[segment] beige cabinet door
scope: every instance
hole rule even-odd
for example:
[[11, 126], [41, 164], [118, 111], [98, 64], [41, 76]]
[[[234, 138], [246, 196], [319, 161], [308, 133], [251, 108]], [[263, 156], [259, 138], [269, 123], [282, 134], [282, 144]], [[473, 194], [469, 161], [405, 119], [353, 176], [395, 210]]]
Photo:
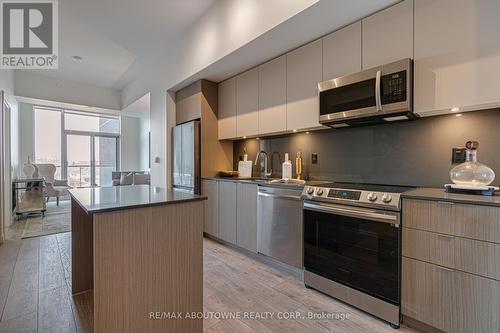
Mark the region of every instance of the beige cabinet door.
[[236, 78], [232, 78], [222, 82], [218, 86], [218, 136], [219, 140], [224, 139], [231, 139], [236, 137]]
[[238, 137], [259, 135], [259, 123], [258, 116], [259, 104], [258, 100], [259, 96], [259, 72], [258, 68], [254, 68], [237, 76], [236, 81], [236, 91], [237, 129], [237, 135]]
[[471, 110], [494, 107], [500, 100], [500, 44], [499, 40], [500, 22], [499, 16], [500, 10], [500, 0], [483, 0], [479, 1], [463, 0], [420, 0], [415, 2], [415, 86], [414, 91], [415, 111], [422, 115], [432, 115], [436, 113], [450, 112], [452, 108], [457, 107], [461, 110]]
[[286, 56], [282, 56], [259, 66], [259, 114], [258, 118], [259, 124], [259, 134], [268, 134], [286, 131], [287, 110], [286, 103]]
[[[396, 61], [406, 58], [413, 58], [413, 0], [406, 0], [400, 3], [368, 17], [362, 21], [363, 51], [363, 69], [366, 69]], [[436, 35], [440, 35], [435, 31]]]
[[458, 333], [483, 332], [500, 332], [500, 281], [485, 278], [457, 271], [454, 274], [453, 286], [454, 290], [452, 302], [453, 303], [452, 312], [451, 331]]
[[402, 314], [444, 331], [449, 332], [451, 328], [452, 312], [452, 284], [454, 271], [439, 266], [404, 257], [402, 259], [402, 272], [401, 308]]
[[253, 184], [237, 183], [237, 240], [236, 244], [241, 247], [253, 252], [257, 252], [257, 194], [258, 190], [257, 185]]
[[218, 205], [218, 182], [213, 180], [202, 180], [201, 185], [201, 194], [207, 197], [207, 200], [204, 201], [204, 232], [208, 234], [213, 236], [218, 237], [218, 226], [219, 222], [218, 213], [219, 208]]
[[362, 67], [361, 54], [361, 22], [357, 22], [328, 35], [323, 38], [323, 80], [329, 80], [349, 74], [361, 71]]
[[219, 196], [218, 200], [219, 210], [219, 238], [232, 244], [236, 244], [236, 218], [237, 220], [236, 211], [236, 197], [237, 193], [236, 188], [236, 183], [227, 181], [220, 181], [218, 185], [219, 187]]
[[319, 122], [319, 108], [318, 83], [322, 81], [322, 40], [320, 39], [304, 46], [287, 54], [287, 126], [287, 130], [296, 130], [320, 127]]

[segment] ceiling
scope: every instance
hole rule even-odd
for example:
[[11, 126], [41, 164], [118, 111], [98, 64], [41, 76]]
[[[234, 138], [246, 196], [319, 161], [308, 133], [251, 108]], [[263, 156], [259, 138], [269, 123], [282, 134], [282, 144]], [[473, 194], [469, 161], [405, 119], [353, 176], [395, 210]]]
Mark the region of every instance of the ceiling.
[[[160, 54], [166, 54], [168, 49], [183, 32], [217, 1], [215, 0], [86, 0], [64, 0], [59, 2], [59, 70], [28, 70], [28, 72], [35, 72], [58, 79], [79, 82], [107, 88], [121, 89], [134, 79]], [[83, 62], [77, 63], [71, 59], [75, 55], [83, 58]]]
[[[154, 75], [154, 64], [158, 63], [157, 69], [163, 67], [168, 58], [175, 58], [176, 45], [181, 45], [182, 38], [189, 38], [185, 32], [218, 0], [60, 0], [59, 5], [59, 70], [27, 70], [46, 76], [65, 81], [73, 81], [100, 87], [121, 90], [134, 80], [145, 75]], [[358, 2], [322, 0], [248, 44], [189, 78], [184, 78], [191, 81], [197, 78], [207, 78], [218, 81], [254, 65], [272, 58], [317, 37], [332, 31], [394, 3], [400, 0], [363, 0]], [[79, 63], [72, 60], [73, 55], [83, 57], [83, 62]], [[177, 88], [187, 82], [179, 82]]]

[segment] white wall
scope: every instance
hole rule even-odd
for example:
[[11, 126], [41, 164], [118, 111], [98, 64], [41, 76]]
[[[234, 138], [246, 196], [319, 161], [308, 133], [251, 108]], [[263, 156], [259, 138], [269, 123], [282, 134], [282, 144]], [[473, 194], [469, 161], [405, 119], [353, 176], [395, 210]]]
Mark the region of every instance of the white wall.
[[167, 186], [167, 178], [171, 171], [171, 161], [166, 157], [170, 155], [171, 124], [175, 123], [175, 111], [171, 108], [175, 105], [171, 96], [166, 93], [168, 89], [260, 35], [280, 23], [313, 4], [319, 0], [287, 0], [285, 6], [282, 0], [255, 1], [251, 0], [220, 0], [197, 21], [176, 44], [169, 48], [174, 51], [170, 54], [167, 61], [161, 58], [151, 66], [150, 72], [146, 73], [126, 87], [122, 92], [122, 105], [128, 105], [147, 92], [151, 92], [151, 158], [159, 157], [159, 163], [152, 163], [151, 173], [152, 177], [151, 181], [154, 186]]
[[[34, 113], [32, 104], [24, 103], [19, 103], [19, 127], [21, 135], [20, 139], [19, 150], [20, 148], [19, 155], [21, 167], [27, 162], [28, 155], [33, 161], [34, 153]], [[22, 172], [22, 167], [21, 168], [20, 172]]]
[[139, 128], [139, 132], [140, 140], [139, 138], [140, 150], [140, 170], [150, 170], [150, 159], [149, 144], [150, 122], [149, 117], [147, 118], [144, 117], [139, 120], [140, 124]]
[[[356, 4], [349, 0], [269, 0], [265, 1], [245, 0], [219, 0], [169, 48], [171, 52], [167, 55], [161, 55], [151, 66], [150, 70], [124, 88], [122, 92], [122, 105], [127, 106], [147, 91], [151, 91], [151, 124], [152, 158], [156, 156], [160, 157], [160, 163], [152, 163], [152, 185], [162, 186], [169, 185], [168, 178], [171, 172], [171, 163], [167, 158], [170, 154], [171, 125], [175, 123], [175, 113], [173, 99], [166, 92], [179, 85], [203, 70], [261, 37], [268, 45], [279, 44], [281, 48], [298, 43], [305, 43], [330, 31], [324, 29], [338, 24], [347, 24], [396, 2], [396, 0], [380, 0], [362, 1]], [[284, 34], [282, 30], [274, 34], [268, 33], [289, 21], [299, 13], [308, 11], [315, 6], [307, 15], [293, 22], [294, 32], [286, 32], [286, 43], [282, 45], [278, 33]], [[250, 63], [265, 54], [269, 57], [271, 53], [264, 48], [256, 46], [251, 51], [246, 49], [245, 60], [247, 66], [257, 65]], [[221, 68], [232, 66], [234, 70], [238, 65], [225, 63]], [[344, 22], [335, 21], [340, 17], [344, 17]], [[318, 8], [315, 4], [321, 4]]]
[[68, 103], [115, 110], [121, 110], [121, 92], [117, 90], [90, 85], [76, 82], [59, 80], [41, 75], [23, 71], [17, 71], [15, 76], [14, 85], [14, 89], [15, 95], [21, 97]]
[[[11, 211], [12, 203], [11, 180], [16, 177], [19, 167], [19, 159], [16, 149], [19, 145], [18, 118], [19, 120], [17, 102], [14, 97], [14, 71], [2, 69], [0, 72], [0, 90], [3, 90], [5, 94], [5, 99], [11, 108], [10, 113], [6, 118], [7, 123], [5, 148], [7, 156], [6, 156], [4, 161], [0, 161], [3, 165], [5, 172], [5, 178], [0, 183], [1, 188], [0, 189], [5, 195], [4, 204], [5, 210], [0, 217], [1, 226], [9, 226], [12, 222], [12, 216]], [[0, 237], [1, 239], [3, 236], [3, 232], [2, 230]]]
[[120, 156], [120, 170], [125, 171], [132, 171], [141, 170], [141, 162], [140, 125], [141, 119], [136, 117], [121, 116]]

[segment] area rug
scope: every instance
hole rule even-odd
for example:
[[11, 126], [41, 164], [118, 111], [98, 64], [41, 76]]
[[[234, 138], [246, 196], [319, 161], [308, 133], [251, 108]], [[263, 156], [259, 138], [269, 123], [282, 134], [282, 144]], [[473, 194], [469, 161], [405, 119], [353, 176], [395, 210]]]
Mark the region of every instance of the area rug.
[[55, 202], [51, 202], [47, 203], [47, 210], [44, 217], [40, 215], [34, 216], [28, 216], [22, 236], [23, 239], [48, 235], [71, 231], [71, 202], [68, 200], [61, 201], [58, 207]]

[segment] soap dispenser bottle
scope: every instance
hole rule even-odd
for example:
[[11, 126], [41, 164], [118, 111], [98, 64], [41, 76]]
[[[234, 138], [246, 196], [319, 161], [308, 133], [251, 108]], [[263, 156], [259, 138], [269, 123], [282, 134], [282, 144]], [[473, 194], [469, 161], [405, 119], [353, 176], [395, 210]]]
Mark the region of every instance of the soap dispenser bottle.
[[289, 159], [289, 154], [287, 153], [285, 153], [285, 160], [282, 165], [282, 177], [284, 180], [288, 180], [292, 178], [292, 164], [290, 160]]

